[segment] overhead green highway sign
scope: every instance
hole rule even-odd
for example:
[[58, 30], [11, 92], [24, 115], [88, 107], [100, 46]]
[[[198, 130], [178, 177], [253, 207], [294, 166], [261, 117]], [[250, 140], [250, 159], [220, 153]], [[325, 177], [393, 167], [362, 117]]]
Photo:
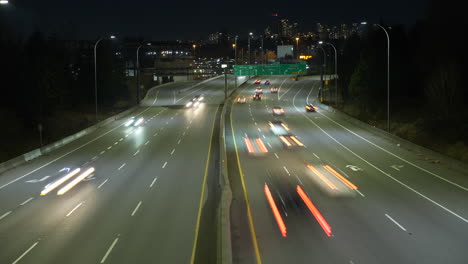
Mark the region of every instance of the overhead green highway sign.
[[293, 75], [306, 74], [306, 66], [305, 62], [300, 64], [268, 64], [260, 65], [234, 65], [234, 75], [238, 75], [242, 76], [249, 75]]

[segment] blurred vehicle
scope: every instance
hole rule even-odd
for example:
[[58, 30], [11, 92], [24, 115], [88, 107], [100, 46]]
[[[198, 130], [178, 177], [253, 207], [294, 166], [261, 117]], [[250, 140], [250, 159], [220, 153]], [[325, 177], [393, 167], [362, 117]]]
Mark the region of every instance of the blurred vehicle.
[[273, 108], [272, 106], [272, 111], [273, 115], [278, 116], [284, 115], [284, 110], [283, 108], [278, 106], [274, 106]]
[[256, 93], [263, 93], [263, 88], [261, 87], [257, 87], [255, 90]]
[[199, 98], [192, 98], [185, 106], [188, 108], [192, 107], [195, 108], [199, 106], [200, 102], [198, 99]]
[[202, 101], [204, 98], [202, 93], [201, 95], [197, 95], [193, 98], [195, 102], [196, 101]]
[[309, 112], [316, 112], [317, 109], [319, 109], [311, 104], [307, 104], [305, 107], [306, 111]]
[[304, 145], [296, 136], [289, 132], [290, 130], [288, 126], [282, 121], [277, 120], [275, 121], [270, 121], [269, 124], [271, 132], [275, 135], [278, 136], [283, 145], [289, 148], [290, 147], [303, 147]]
[[258, 79], [254, 81], [254, 84], [259, 84], [262, 82], [260, 81], [262, 80]]
[[298, 78], [300, 77], [297, 76], [293, 77], [294, 82], [295, 81], [298, 81]]
[[144, 118], [142, 117], [138, 118], [138, 119], [134, 117], [131, 117], [125, 124], [126, 127], [133, 126], [133, 127], [137, 127], [141, 125], [144, 121]]
[[278, 87], [270, 87], [270, 92], [273, 93], [278, 93], [279, 89]]
[[247, 151], [250, 155], [256, 155], [254, 156], [264, 155], [268, 153], [268, 150], [262, 140], [258, 135], [252, 137], [246, 135], [246, 137], [244, 137], [244, 143], [246, 147]]
[[253, 96], [253, 100], [261, 100], [262, 96], [262, 93], [256, 92]]
[[263, 83], [266, 85], [270, 85], [270, 81], [268, 80], [267, 80]]
[[238, 102], [236, 103], [245, 104], [246, 102], [246, 97], [244, 96], [240, 97], [238, 97], [236, 101]]

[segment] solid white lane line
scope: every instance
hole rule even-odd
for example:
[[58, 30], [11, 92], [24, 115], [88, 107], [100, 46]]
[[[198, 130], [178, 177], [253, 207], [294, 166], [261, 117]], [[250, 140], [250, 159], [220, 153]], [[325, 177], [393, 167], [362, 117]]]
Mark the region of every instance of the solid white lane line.
[[1, 216], [0, 215], [0, 220], [1, 220], [6, 217], [13, 212], [11, 211], [9, 211], [5, 213]]
[[67, 218], [69, 216], [83, 204], [83, 202], [80, 203], [71, 210], [66, 216]]
[[290, 173], [286, 167], [284, 165], [283, 168], [287, 173], [289, 176], [290, 174]]
[[445, 178], [437, 174], [427, 170], [397, 155], [392, 152], [385, 149], [385, 148], [381, 147], [375, 143], [372, 142], [363, 137], [344, 126], [325, 115], [319, 112], [319, 114], [325, 117], [329, 120], [348, 131], [349, 132], [357, 137], [370, 144], [379, 149], [396, 158], [416, 168], [420, 169], [420, 170], [429, 174], [452, 185], [457, 187], [463, 190], [468, 191], [468, 188], [460, 185]]
[[117, 169], [120, 170], [125, 166], [126, 166], [126, 163], [124, 163]]
[[119, 141], [123, 141], [124, 139], [125, 138], [120, 138]]
[[365, 195], [358, 190], [356, 188], [355, 191], [361, 195], [363, 197], [365, 197]]
[[295, 97], [293, 99], [293, 104], [297, 111], [301, 113], [307, 119], [318, 128], [331, 139], [346, 150], [367, 164], [384, 175], [403, 186], [408, 189], [437, 206], [449, 213], [458, 218], [468, 224], [468, 219], [467, 219], [456, 213], [447, 208], [441, 204], [433, 200], [427, 196], [394, 177], [384, 171], [372, 163], [368, 161], [344, 145], [339, 141], [328, 133], [318, 125], [311, 119], [306, 115], [300, 111], [294, 103]]
[[97, 188], [100, 189], [108, 180], [107, 178], [105, 181], [100, 184]]
[[157, 177], [155, 177], [149, 187], [152, 188], [157, 179]]
[[24, 202], [20, 204], [22, 206], [26, 204], [35, 198], [33, 197], [31, 197], [25, 201]]
[[277, 153], [274, 153], [274, 155], [275, 155], [277, 159], [279, 159], [279, 155], [278, 157]]
[[110, 146], [106, 149], [110, 150], [112, 147], [113, 146]]
[[114, 248], [117, 243], [119, 239], [118, 236], [113, 242], [107, 251], [103, 258], [102, 258], [100, 263], [104, 263], [111, 252], [113, 248]]
[[404, 227], [391, 217], [387, 214], [384, 215], [388, 218], [400, 228], [404, 231], [407, 232], [407, 231]]
[[165, 168], [167, 164], [167, 160], [162, 167], [163, 168]]
[[101, 151], [100, 154], [101, 155], [105, 153], [105, 151]]
[[314, 153], [312, 154], [318, 159], [320, 159], [320, 157]]
[[267, 145], [271, 148], [272, 148], [271, 144], [268, 142], [267, 141]]
[[141, 150], [137, 150], [133, 155], [134, 156], [136, 156], [140, 151]]
[[348, 178], [350, 178], [349, 175], [348, 175], [342, 170], [338, 168], [337, 169]]
[[17, 263], [37, 245], [40, 242], [35, 242], [32, 246], [23, 253], [20, 257], [15, 260], [12, 264], [16, 264]]
[[144, 145], [146, 145], [150, 142], [148, 140], [147, 143], [146, 141]]
[[140, 201], [135, 208], [132, 213], [131, 216], [134, 216], [137, 211], [141, 205], [142, 203], [142, 201]]
[[174, 148], [171, 152], [171, 156], [175, 151], [175, 150]]
[[177, 144], [180, 144], [181, 140], [180, 138]]

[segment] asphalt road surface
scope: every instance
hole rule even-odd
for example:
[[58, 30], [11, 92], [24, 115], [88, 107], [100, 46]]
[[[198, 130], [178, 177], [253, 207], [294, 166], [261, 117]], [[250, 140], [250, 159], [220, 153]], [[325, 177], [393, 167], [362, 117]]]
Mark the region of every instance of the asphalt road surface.
[[[202, 188], [208, 173], [208, 155], [216, 111], [224, 98], [224, 78], [218, 78], [204, 83], [186, 82], [169, 84], [150, 91], [140, 107], [127, 116], [112, 123], [49, 154], [0, 175], [0, 263], [48, 263], [191, 263], [194, 258], [196, 240], [200, 224], [200, 211], [210, 194], [208, 188]], [[91, 168], [96, 170], [68, 191], [59, 196], [60, 191], [76, 177]], [[77, 168], [82, 170], [70, 179], [44, 195], [40, 193]], [[185, 104], [196, 95], [203, 95], [205, 99], [198, 108], [186, 108]], [[144, 123], [138, 127], [124, 126], [131, 116], [144, 117]]]
[[[412, 151], [400, 146], [398, 141], [374, 133], [371, 129], [347, 121], [342, 115], [320, 107], [316, 112], [305, 112], [306, 103], [316, 104], [320, 83], [316, 78], [308, 77], [295, 81], [289, 76], [278, 77], [258, 77], [263, 80], [261, 85], [247, 84], [238, 95], [247, 97], [247, 104], [233, 103], [231, 111], [232, 131], [236, 138], [228, 140], [228, 151], [238, 153], [239, 165], [231, 162], [230, 166], [239, 166], [241, 184], [232, 187], [244, 189], [250, 214], [245, 210], [249, 233], [239, 237], [233, 243], [234, 263], [352, 263], [356, 264], [395, 263], [468, 263], [468, 174], [442, 162], [432, 162], [426, 157], [427, 153]], [[291, 134], [304, 145], [287, 147], [278, 136], [273, 134], [267, 122], [281, 119], [288, 127]], [[284, 225], [284, 237], [267, 195], [266, 184]], [[251, 99], [257, 86], [263, 87], [263, 98], [257, 102]], [[241, 243], [251, 243], [251, 255], [236, 250]], [[278, 94], [270, 93], [269, 87], [262, 83], [267, 78], [271, 80], [271, 86], [280, 87]], [[283, 107], [285, 116], [272, 116], [273, 106]], [[257, 137], [261, 140], [268, 152], [264, 154], [257, 145]], [[249, 153], [245, 137], [249, 139], [256, 154]], [[304, 191], [301, 196], [297, 186]]]

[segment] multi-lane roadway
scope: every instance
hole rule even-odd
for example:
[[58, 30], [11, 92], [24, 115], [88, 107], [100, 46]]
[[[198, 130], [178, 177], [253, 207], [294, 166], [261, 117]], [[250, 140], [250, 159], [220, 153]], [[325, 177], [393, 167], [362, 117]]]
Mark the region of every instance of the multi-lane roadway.
[[[424, 151], [420, 153], [403, 147], [399, 141], [378, 133], [366, 126], [349, 121], [340, 114], [319, 106], [317, 112], [305, 112], [305, 105], [311, 103], [316, 106], [320, 82], [317, 78], [307, 77], [294, 81], [290, 76], [278, 77], [257, 77], [262, 80], [261, 85], [250, 84], [241, 89], [238, 95], [248, 97], [246, 104], [232, 103], [229, 128], [234, 136], [228, 143], [228, 150], [238, 162], [231, 162], [231, 171], [238, 171], [240, 179], [234, 188], [241, 189], [245, 202], [244, 221], [233, 215], [233, 245], [234, 263], [410, 263], [468, 263], [468, 176], [466, 171], [457, 170], [443, 162], [429, 162]], [[304, 146], [289, 146], [272, 131], [268, 121], [281, 120]], [[251, 100], [257, 86], [263, 87], [262, 100]], [[283, 107], [285, 116], [273, 116], [272, 111], [273, 106]], [[279, 93], [270, 93], [269, 86], [263, 84], [267, 78], [271, 81], [270, 86], [279, 87]], [[260, 148], [255, 147], [257, 137], [264, 143], [267, 153], [259, 152]], [[255, 154], [249, 152], [249, 145], [254, 146]]]
[[[59, 149], [26, 164], [3, 173], [0, 178], [0, 264], [30, 263], [190, 263], [195, 259], [196, 243], [199, 233], [202, 208], [210, 194], [205, 183], [209, 170], [210, 144], [217, 110], [224, 97], [224, 81], [222, 77], [203, 83], [190, 82], [174, 83], [151, 90], [138, 108], [128, 115], [109, 124]], [[88, 169], [95, 170], [65, 193], [62, 189]], [[197, 108], [186, 108], [186, 103], [194, 97], [203, 94], [204, 99]], [[145, 121], [136, 127], [124, 125], [132, 115], [137, 120], [142, 117]], [[77, 168], [81, 170], [68, 179], [63, 179]], [[62, 178], [63, 184], [54, 184]]]

